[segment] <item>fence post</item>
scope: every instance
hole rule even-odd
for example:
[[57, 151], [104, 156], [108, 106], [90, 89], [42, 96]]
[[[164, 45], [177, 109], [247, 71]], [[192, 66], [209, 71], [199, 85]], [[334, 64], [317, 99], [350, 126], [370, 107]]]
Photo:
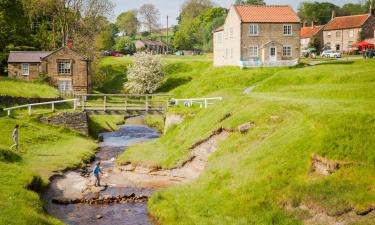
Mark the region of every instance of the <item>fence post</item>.
[[128, 111], [128, 96], [126, 96], [125, 99], [125, 111]]
[[52, 113], [53, 112], [55, 111], [55, 106], [53, 101], [51, 104]]
[[10, 116], [10, 110], [7, 110], [7, 115]]
[[206, 99], [204, 99], [204, 107], [207, 108], [208, 106], [208, 100]]
[[106, 106], [107, 96], [104, 96], [104, 111], [106, 111]]
[[73, 105], [73, 109], [76, 110], [77, 108], [77, 99], [74, 99]]
[[149, 106], [148, 97], [146, 94], [145, 98], [145, 102], [146, 112], [150, 111], [149, 110]]
[[166, 103], [166, 112], [168, 112], [169, 106], [169, 100], [167, 98]]
[[85, 102], [86, 102], [84, 98], [82, 100], [82, 111], [85, 111]]
[[30, 104], [28, 107], [28, 114], [31, 115], [32, 115], [32, 108]]

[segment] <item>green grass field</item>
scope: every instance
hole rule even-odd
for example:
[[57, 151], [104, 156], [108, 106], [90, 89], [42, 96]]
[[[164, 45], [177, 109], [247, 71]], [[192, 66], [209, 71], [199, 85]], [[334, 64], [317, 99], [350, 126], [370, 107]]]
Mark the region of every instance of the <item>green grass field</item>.
[[[0, 190], [1, 188], [0, 197], [2, 200], [0, 203], [0, 224], [14, 225], [45, 224], [62, 224], [61, 222], [45, 214], [43, 209], [41, 200], [36, 192], [29, 190], [30, 188], [37, 191], [42, 189], [47, 184], [50, 177], [60, 171], [78, 166], [85, 160], [89, 160], [94, 153], [97, 146], [93, 141], [79, 134], [66, 129], [54, 127], [38, 123], [33, 118], [25, 117], [8, 118], [2, 117], [0, 121]], [[11, 136], [15, 124], [20, 124], [19, 134], [20, 152], [9, 151], [9, 146], [13, 144]]]
[[7, 78], [0, 78], [0, 95], [4, 95], [20, 97], [31, 98], [55, 98], [59, 96], [58, 90], [46, 84], [43, 84], [34, 82], [30, 82], [15, 80], [11, 80]]
[[[224, 101], [205, 110], [199, 109], [176, 109], [176, 111], [194, 113], [180, 125], [171, 129], [161, 139], [132, 147], [119, 158], [119, 163], [127, 161], [151, 166], [172, 167], [189, 156], [189, 148], [195, 143], [209, 136], [212, 132], [220, 127], [233, 128], [245, 122], [255, 122], [256, 126], [246, 134], [232, 133], [229, 138], [221, 143], [218, 150], [210, 159], [205, 173], [192, 183], [159, 191], [152, 197], [149, 203], [150, 212], [160, 218], [162, 224], [200, 224], [204, 225], [231, 224], [302, 224], [305, 217], [309, 218], [309, 212], [288, 211], [282, 206], [289, 205], [295, 206], [306, 205], [315, 210], [322, 211], [330, 215], [339, 215], [347, 209], [362, 210], [375, 204], [375, 153], [372, 148], [375, 144], [375, 75], [373, 70], [375, 62], [362, 60], [330, 62], [313, 67], [293, 68], [270, 68], [241, 70], [234, 67], [213, 68], [209, 62], [189, 61], [183, 62], [170, 60], [165, 66], [167, 75], [160, 91], [174, 94], [178, 97], [224, 96]], [[351, 166], [341, 168], [331, 176], [322, 176], [311, 172], [311, 157], [314, 153], [319, 155], [346, 163]], [[375, 220], [374, 216], [366, 216], [350, 224], [373, 224]], [[258, 86], [248, 96], [242, 93], [245, 88], [254, 85]], [[223, 120], [229, 112], [232, 116]]]

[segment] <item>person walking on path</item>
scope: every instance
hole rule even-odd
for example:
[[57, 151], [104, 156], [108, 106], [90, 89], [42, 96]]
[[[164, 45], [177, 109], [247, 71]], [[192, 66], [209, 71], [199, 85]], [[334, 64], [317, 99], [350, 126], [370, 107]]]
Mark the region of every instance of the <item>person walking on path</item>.
[[93, 170], [94, 175], [95, 179], [95, 184], [93, 185], [97, 186], [101, 186], [100, 183], [100, 174], [104, 174], [103, 173], [101, 170], [100, 166], [100, 162], [99, 160], [96, 164], [96, 165]]
[[18, 131], [19, 125], [17, 124], [14, 129], [12, 135], [13, 140], [15, 144], [10, 147], [13, 150], [15, 148], [17, 152], [19, 147], [18, 136]]

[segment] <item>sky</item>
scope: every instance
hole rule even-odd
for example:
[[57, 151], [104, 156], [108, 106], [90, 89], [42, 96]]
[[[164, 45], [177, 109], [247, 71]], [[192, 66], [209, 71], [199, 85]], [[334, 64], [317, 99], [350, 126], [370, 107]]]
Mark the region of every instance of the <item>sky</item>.
[[[169, 16], [169, 24], [173, 25], [177, 23], [176, 19], [179, 14], [181, 6], [185, 0], [110, 0], [116, 5], [115, 12], [115, 17], [117, 17], [120, 13], [125, 11], [139, 8], [142, 5], [148, 3], [154, 4], [159, 10], [161, 15], [159, 23], [162, 27], [166, 27], [166, 17]], [[266, 0], [267, 5], [291, 5], [296, 11], [301, 1], [302, 0]], [[212, 0], [222, 7], [230, 8], [229, 7], [235, 0]], [[347, 3], [354, 2], [358, 2], [358, 0], [328, 0], [328, 1], [340, 6]], [[110, 18], [114, 21], [116, 18]]]

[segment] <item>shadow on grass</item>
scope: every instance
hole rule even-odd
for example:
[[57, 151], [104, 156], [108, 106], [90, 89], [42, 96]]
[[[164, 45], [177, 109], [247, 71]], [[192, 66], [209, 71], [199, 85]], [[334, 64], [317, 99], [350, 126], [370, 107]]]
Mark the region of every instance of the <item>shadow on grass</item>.
[[13, 151], [4, 149], [0, 149], [0, 161], [4, 162], [15, 163], [13, 162], [18, 162], [22, 160], [21, 156], [14, 152]]
[[190, 77], [183, 77], [179, 78], [169, 78], [163, 83], [161, 87], [158, 88], [157, 92], [168, 92], [182, 85], [186, 84], [192, 80], [192, 78]]
[[95, 90], [96, 90], [103, 93], [118, 93], [122, 92], [123, 88], [123, 85], [126, 80], [127, 64], [123, 64], [125, 65], [111, 65], [100, 67], [97, 72], [96, 76], [100, 78], [101, 82], [95, 84]]
[[317, 66], [332, 65], [350, 65], [354, 63], [354, 61], [347, 61], [341, 60], [339, 61], [330, 61], [324, 62], [320, 64], [316, 65]]

